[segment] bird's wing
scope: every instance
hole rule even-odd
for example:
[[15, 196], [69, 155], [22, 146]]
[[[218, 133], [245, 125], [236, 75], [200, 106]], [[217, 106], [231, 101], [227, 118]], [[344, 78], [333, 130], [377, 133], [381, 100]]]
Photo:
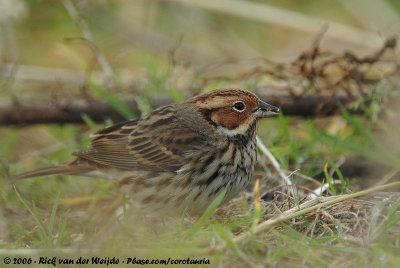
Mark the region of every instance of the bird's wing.
[[186, 163], [192, 152], [199, 148], [206, 142], [206, 138], [200, 135], [189, 128], [181, 126], [170, 107], [166, 107], [156, 110], [144, 120], [132, 120], [125, 122], [103, 129], [96, 133], [89, 148], [74, 153], [74, 155], [100, 165], [119, 169], [128, 170], [136, 169], [140, 170], [161, 171], [176, 171]]

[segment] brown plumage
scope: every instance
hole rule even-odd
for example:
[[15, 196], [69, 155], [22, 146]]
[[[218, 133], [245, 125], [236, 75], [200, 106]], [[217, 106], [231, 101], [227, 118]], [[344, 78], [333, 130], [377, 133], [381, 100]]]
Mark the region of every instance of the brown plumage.
[[74, 153], [75, 159], [61, 164], [32, 171], [10, 178], [11, 181], [33, 177], [62, 174], [103, 177], [114, 180], [131, 196], [134, 204], [152, 214], [180, 215], [185, 209], [191, 215], [201, 214], [222, 190], [227, 189], [224, 201], [228, 201], [247, 185], [253, 173], [256, 157], [256, 142], [255, 137], [259, 119], [277, 115], [278, 108], [263, 102], [251, 92], [238, 89], [218, 89], [186, 101], [165, 106], [155, 110], [140, 120], [131, 120], [108, 127], [95, 133], [90, 147]]

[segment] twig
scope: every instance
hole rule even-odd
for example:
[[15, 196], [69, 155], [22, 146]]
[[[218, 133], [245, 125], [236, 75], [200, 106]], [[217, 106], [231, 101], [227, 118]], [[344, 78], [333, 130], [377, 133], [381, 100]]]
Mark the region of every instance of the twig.
[[84, 20], [82, 18], [76, 9], [73, 3], [69, 0], [63, 0], [64, 5], [67, 10], [72, 18], [78, 26], [82, 32], [85, 38], [95, 47], [96, 51], [96, 55], [99, 63], [107, 77], [109, 82], [115, 83], [114, 82], [113, 78], [114, 76], [113, 69], [102, 52], [96, 44], [96, 43], [95, 39]]
[[257, 145], [258, 147], [269, 160], [275, 169], [286, 184], [290, 186], [292, 184], [289, 178], [289, 177], [291, 174], [288, 176], [287, 177], [281, 168], [279, 163], [278, 162], [269, 150], [264, 144], [261, 139], [257, 136], [256, 135]]
[[311, 177], [305, 175], [301, 173], [295, 172], [297, 173], [293, 173], [293, 171], [287, 170], [282, 170], [287, 174], [289, 175], [286, 176], [290, 176], [289, 174], [293, 174], [292, 173], [297, 176], [304, 179], [314, 183], [320, 186], [322, 185], [321, 182]]

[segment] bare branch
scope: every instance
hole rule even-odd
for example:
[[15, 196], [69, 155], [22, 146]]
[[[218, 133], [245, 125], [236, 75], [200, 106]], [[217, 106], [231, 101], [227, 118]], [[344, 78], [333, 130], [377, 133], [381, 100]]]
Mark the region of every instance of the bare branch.
[[[105, 102], [94, 100], [89, 101], [74, 101], [61, 103], [38, 102], [34, 104], [26, 104], [22, 103], [14, 104], [0, 104], [0, 125], [20, 125], [50, 123], [57, 123], [61, 124], [68, 123], [84, 123], [80, 115], [85, 114], [91, 117], [93, 121], [102, 122], [106, 118], [111, 118], [115, 121], [125, 120], [115, 109]], [[353, 100], [347, 97], [333, 98], [327, 96], [308, 96], [294, 97], [287, 94], [279, 94], [265, 93], [259, 92], [258, 95], [269, 103], [280, 107], [285, 115], [304, 116], [328, 116], [339, 112], [337, 103], [341, 103], [345, 105]], [[172, 103], [173, 101], [171, 97], [166, 95], [161, 95], [156, 97], [151, 98], [150, 102], [153, 109]], [[136, 114], [141, 115], [136, 101], [133, 99], [122, 101], [128, 108]], [[325, 103], [323, 111], [319, 108], [321, 103]], [[353, 110], [349, 112], [355, 113], [362, 112], [358, 110]]]
[[[94, 100], [88, 102], [73, 102], [62, 104], [59, 103], [55, 104], [34, 104], [0, 105], [0, 125], [24, 125], [31, 124], [54, 123], [64, 124], [65, 123], [83, 123], [81, 115], [86, 114], [94, 121], [104, 121], [105, 118], [110, 118], [116, 121], [120, 121], [124, 118], [112, 107], [108, 103]], [[125, 101], [125, 105], [132, 110], [135, 114], [140, 115], [140, 111], [135, 101]]]

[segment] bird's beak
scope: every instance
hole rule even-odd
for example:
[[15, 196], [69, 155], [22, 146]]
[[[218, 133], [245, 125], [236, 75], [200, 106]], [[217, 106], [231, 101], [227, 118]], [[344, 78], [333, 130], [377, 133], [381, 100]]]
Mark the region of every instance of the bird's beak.
[[279, 108], [259, 100], [259, 104], [252, 113], [258, 118], [266, 118], [275, 116], [279, 115]]

